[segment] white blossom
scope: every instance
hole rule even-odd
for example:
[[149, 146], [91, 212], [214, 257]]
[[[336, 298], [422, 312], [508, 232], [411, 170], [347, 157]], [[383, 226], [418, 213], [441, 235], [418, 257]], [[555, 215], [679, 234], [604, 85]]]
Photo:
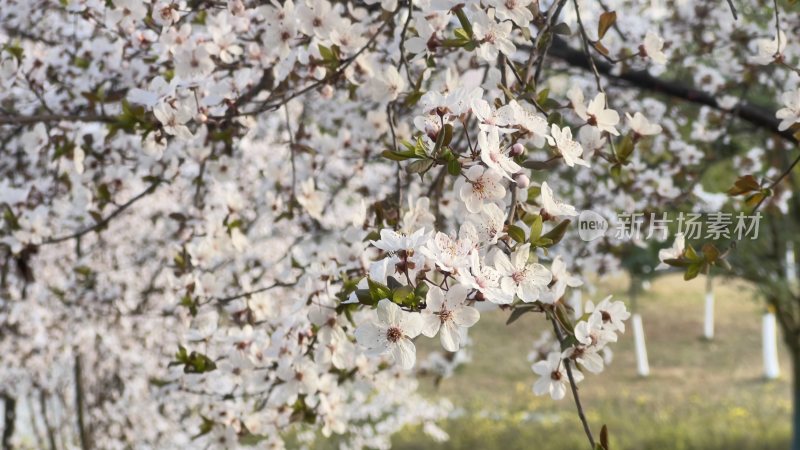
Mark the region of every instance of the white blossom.
[[383, 299], [378, 303], [377, 312], [377, 319], [363, 324], [357, 328], [355, 333], [358, 343], [362, 346], [367, 348], [370, 355], [390, 355], [397, 364], [405, 370], [410, 370], [414, 366], [416, 359], [416, 348], [412, 340], [421, 333], [423, 323], [419, 314], [404, 311], [397, 305], [387, 299]]
[[461, 340], [461, 329], [468, 328], [474, 325], [479, 319], [480, 315], [476, 309], [464, 304], [468, 291], [463, 285], [451, 286], [448, 291], [444, 292], [438, 287], [434, 286], [427, 292], [426, 307], [421, 314], [423, 323], [422, 332], [425, 336], [432, 337], [439, 333], [442, 346], [445, 350], [452, 352], [458, 351]]

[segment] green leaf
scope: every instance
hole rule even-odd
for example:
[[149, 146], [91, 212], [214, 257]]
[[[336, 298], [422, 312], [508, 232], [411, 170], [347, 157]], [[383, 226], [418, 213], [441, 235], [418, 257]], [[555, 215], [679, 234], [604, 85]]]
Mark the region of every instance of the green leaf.
[[532, 243], [538, 241], [541, 236], [543, 229], [543, 220], [541, 215], [536, 215], [534, 220], [531, 226], [530, 236], [530, 240]]
[[197, 306], [197, 301], [187, 294], [182, 297], [179, 305], [187, 308], [189, 311], [192, 317], [196, 316], [198, 311]]
[[471, 38], [468, 33], [467, 31], [462, 28], [458, 28], [454, 30], [454, 34], [456, 35], [457, 39], [461, 39], [465, 41], [467, 41], [471, 40]]
[[21, 229], [20, 225], [17, 218], [12, 211], [9, 206], [6, 206], [6, 209], [4, 210], [4, 214], [3, 218], [5, 222], [10, 228], [13, 231]]
[[413, 304], [416, 297], [414, 291], [411, 286], [401, 285], [401, 286], [392, 291], [392, 302], [402, 305], [409, 305]]
[[419, 90], [415, 90], [405, 96], [404, 105], [409, 108], [415, 106], [424, 94], [424, 92]]
[[615, 164], [611, 166], [610, 170], [610, 174], [615, 181], [618, 182], [620, 181], [622, 173], [621, 174], [622, 166], [619, 164]]
[[523, 167], [537, 171], [544, 170], [548, 170], [555, 166], [557, 163], [553, 161], [547, 162], [548, 161], [530, 160], [526, 160], [521, 164]]
[[616, 152], [617, 156], [617, 160], [623, 165], [627, 164], [630, 156], [634, 152], [635, 144], [631, 133], [627, 133], [623, 139]]
[[695, 262], [701, 260], [696, 251], [691, 245], [687, 245], [684, 251], [684, 256], [690, 261]]
[[215, 423], [214, 421], [206, 417], [201, 415], [202, 422], [201, 424], [199, 433], [193, 436], [192, 435], [192, 439], [196, 439], [211, 432]]
[[549, 247], [558, 243], [564, 236], [569, 225], [571, 221], [570, 219], [566, 219], [560, 223], [553, 228], [541, 237], [547, 239], [551, 239], [552, 243], [546, 247]]
[[458, 176], [461, 172], [461, 164], [457, 159], [453, 159], [448, 162], [447, 167], [448, 173], [453, 176]]
[[318, 45], [320, 55], [325, 62], [339, 62], [335, 52], [331, 48], [321, 45]]
[[77, 56], [73, 58], [72, 64], [77, 67], [85, 70], [89, 68], [91, 64], [91, 60], [81, 57]]
[[703, 265], [702, 263], [694, 263], [687, 267], [687, 269], [684, 275], [684, 280], [688, 281], [697, 277], [700, 272]]
[[448, 145], [452, 142], [453, 134], [453, 125], [448, 123], [449, 124], [445, 124], [444, 129], [444, 138], [442, 144], [444, 146], [450, 146]]
[[2, 47], [2, 49], [12, 54], [16, 58], [18, 62], [21, 62], [23, 58], [24, 52], [23, 48], [17, 43], [12, 44], [8, 43]]
[[434, 161], [430, 159], [420, 159], [422, 160], [417, 160], [410, 163], [406, 168], [407, 172], [412, 173], [416, 173], [423, 174], [427, 172], [433, 165]]
[[519, 227], [515, 225], [508, 226], [507, 234], [516, 242], [521, 243], [525, 241], [525, 235], [524, 231]]
[[429, 288], [428, 284], [425, 282], [419, 282], [416, 287], [415, 286], [414, 292], [418, 300], [423, 301], [426, 299]]
[[381, 154], [382, 157], [395, 161], [402, 161], [413, 158], [420, 158], [417, 154], [411, 151], [400, 151], [384, 150]]
[[270, 438], [270, 436], [265, 434], [254, 434], [249, 432], [245, 434], [238, 437], [238, 444], [246, 446], [254, 446]]
[[463, 29], [467, 34], [470, 39], [474, 36], [474, 34], [472, 26], [463, 10], [463, 6], [459, 7], [454, 11]]
[[425, 143], [422, 139], [422, 135], [421, 135], [417, 137], [416, 143], [413, 149], [414, 152], [418, 155], [422, 157], [427, 157], [428, 155], [427, 147]]
[[563, 22], [561, 22], [553, 27], [552, 30], [553, 33], [559, 35], [568, 36], [572, 33], [571, 30], [567, 24]]
[[392, 294], [390, 289], [385, 285], [370, 278], [368, 278], [369, 293], [374, 301], [389, 298]]
[[179, 350], [176, 354], [176, 361], [171, 362], [169, 366], [178, 365], [184, 365], [184, 373], [191, 374], [196, 374], [214, 371], [217, 368], [215, 362], [205, 355], [195, 351], [188, 353], [185, 347], [179, 345]]
[[538, 309], [535, 304], [521, 304], [513, 308], [512, 312], [506, 322], [506, 325], [509, 325], [516, 321], [523, 315], [527, 313], [536, 311]]
[[549, 88], [545, 88], [540, 91], [539, 92], [536, 97], [536, 99], [537, 103], [542, 104], [546, 102], [548, 100], [549, 96]]
[[602, 39], [610, 27], [616, 22], [617, 16], [615, 11], [607, 11], [602, 13], [598, 24], [598, 40]]
[[555, 313], [561, 323], [566, 327], [570, 335], [574, 335], [574, 325], [572, 321], [572, 315], [567, 311], [566, 306], [563, 302], [557, 302], [556, 304]]
[[687, 260], [679, 258], [669, 258], [671, 259], [666, 259], [663, 261], [664, 263], [674, 267], [680, 267], [684, 268], [690, 266], [692, 263]]
[[376, 302], [373, 298], [369, 289], [357, 289], [355, 292], [356, 297], [361, 304], [371, 306], [375, 306]]
[[533, 186], [528, 189], [528, 192], [526, 202], [529, 203], [534, 203], [539, 196], [541, 192], [541, 187], [537, 186]]

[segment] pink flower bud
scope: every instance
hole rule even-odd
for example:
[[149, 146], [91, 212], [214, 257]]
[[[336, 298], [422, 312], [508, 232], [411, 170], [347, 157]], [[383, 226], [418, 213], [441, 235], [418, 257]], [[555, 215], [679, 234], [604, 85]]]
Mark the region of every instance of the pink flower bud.
[[510, 157], [515, 157], [523, 154], [525, 150], [524, 146], [523, 145], [519, 143], [515, 143], [511, 148], [510, 153]]
[[523, 188], [523, 189], [528, 187], [530, 183], [530, 179], [525, 174], [519, 173], [513, 177], [515, 182], [516, 182], [518, 188]]

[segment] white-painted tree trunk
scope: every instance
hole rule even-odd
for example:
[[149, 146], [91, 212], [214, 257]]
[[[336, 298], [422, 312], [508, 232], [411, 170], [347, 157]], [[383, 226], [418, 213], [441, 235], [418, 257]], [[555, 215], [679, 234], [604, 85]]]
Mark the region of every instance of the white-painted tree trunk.
[[790, 241], [786, 243], [786, 273], [785, 275], [788, 283], [793, 283], [796, 277], [797, 270], [796, 269], [796, 262], [795, 258], [793, 242]]
[[762, 324], [763, 361], [764, 363], [764, 376], [768, 379], [777, 379], [780, 373], [777, 348], [776, 318], [774, 313], [768, 312], [763, 315]]
[[712, 278], [708, 275], [706, 277], [707, 281], [706, 284], [705, 301], [704, 324], [704, 337], [709, 340], [713, 339], [714, 335], [714, 298]]
[[637, 371], [640, 376], [645, 377], [649, 375], [650, 371], [647, 353], [641, 316], [636, 312], [632, 317], [635, 351], [637, 363]]

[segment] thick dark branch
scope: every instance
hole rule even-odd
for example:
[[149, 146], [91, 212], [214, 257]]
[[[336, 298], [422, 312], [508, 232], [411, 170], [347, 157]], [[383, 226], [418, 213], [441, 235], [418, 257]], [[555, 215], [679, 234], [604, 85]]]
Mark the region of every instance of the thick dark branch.
[[[707, 106], [736, 116], [758, 127], [778, 135], [792, 142], [797, 142], [790, 130], [779, 131], [778, 126], [780, 122], [775, 116], [775, 111], [744, 101], [731, 110], [727, 110], [721, 107], [716, 97], [706, 92], [701, 91], [680, 82], [664, 80], [653, 76], [645, 71], [630, 71], [619, 74], [612, 73], [612, 65], [606, 62], [595, 59], [595, 64], [599, 72], [607, 78], [626, 82], [639, 88], [651, 91], [697, 104]], [[572, 66], [592, 71], [592, 67], [584, 54], [580, 51], [572, 48], [561, 39], [555, 39], [551, 49], [550, 54]]]
[[46, 114], [26, 116], [22, 115], [14, 116], [0, 116], [0, 126], [5, 125], [26, 125], [39, 123], [56, 122], [64, 121], [69, 122], [103, 122], [108, 123], [113, 122], [117, 118], [109, 116], [92, 114], [82, 115], [47, 114]]

